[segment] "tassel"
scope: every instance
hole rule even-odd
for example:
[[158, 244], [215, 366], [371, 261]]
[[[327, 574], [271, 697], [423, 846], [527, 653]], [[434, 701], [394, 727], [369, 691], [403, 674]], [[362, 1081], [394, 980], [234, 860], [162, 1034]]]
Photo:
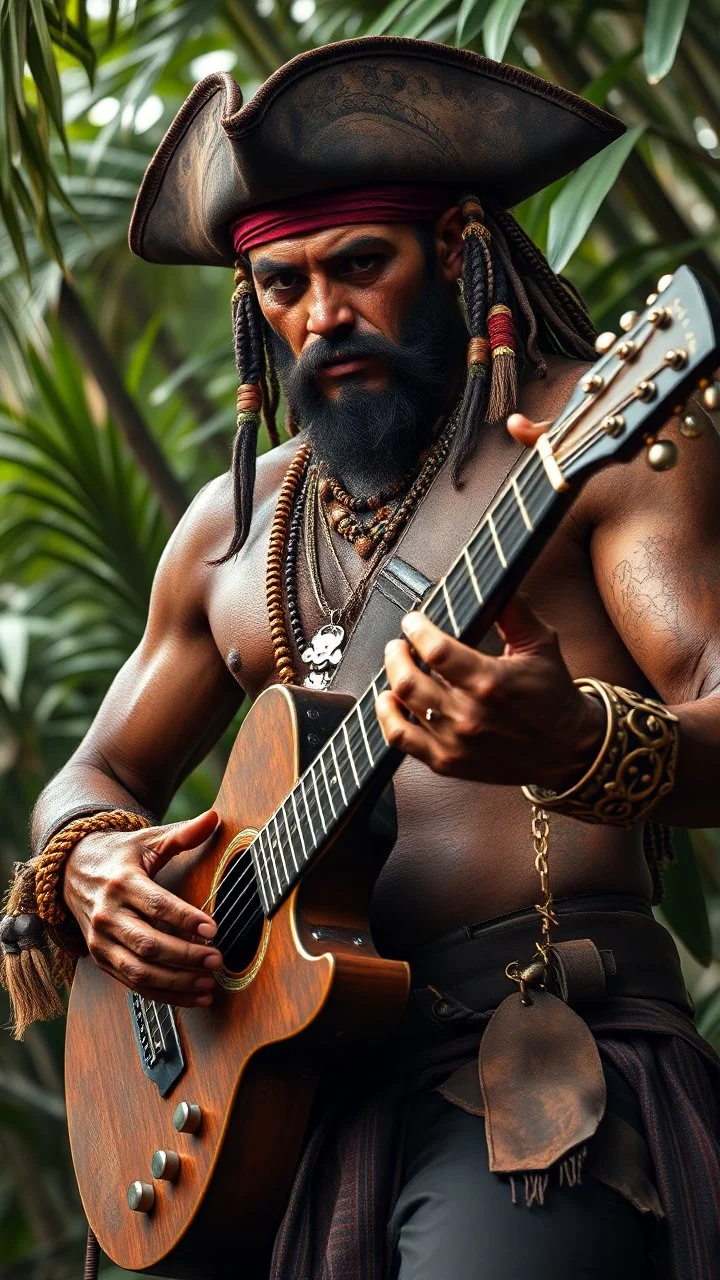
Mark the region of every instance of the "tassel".
[[[14, 1039], [22, 1040], [27, 1027], [35, 1021], [55, 1018], [63, 1012], [63, 1004], [53, 982], [53, 962], [49, 947], [35, 940], [36, 925], [46, 937], [43, 924], [37, 916], [21, 915], [14, 917], [5, 917], [0, 927], [2, 931], [3, 955], [0, 965], [0, 979], [7, 990], [12, 1012], [10, 1027]], [[29, 930], [15, 945], [6, 941], [8, 920], [12, 922], [16, 931], [23, 929], [29, 924]]]
[[502, 304], [496, 304], [490, 310], [488, 317], [488, 327], [492, 357], [492, 370], [487, 417], [490, 422], [505, 422], [508, 416], [515, 411], [517, 404], [518, 387], [517, 366], [515, 351], [516, 339], [512, 313], [509, 307]]

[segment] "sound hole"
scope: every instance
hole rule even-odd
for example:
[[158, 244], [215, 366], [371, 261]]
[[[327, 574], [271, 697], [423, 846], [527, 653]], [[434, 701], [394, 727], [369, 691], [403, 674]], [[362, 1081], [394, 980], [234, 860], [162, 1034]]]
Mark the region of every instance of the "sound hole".
[[264, 918], [257, 890], [251, 858], [247, 850], [242, 850], [224, 869], [216, 894], [213, 914], [219, 925], [213, 944], [218, 946], [224, 958], [227, 970], [232, 973], [241, 973], [250, 966], [260, 946]]

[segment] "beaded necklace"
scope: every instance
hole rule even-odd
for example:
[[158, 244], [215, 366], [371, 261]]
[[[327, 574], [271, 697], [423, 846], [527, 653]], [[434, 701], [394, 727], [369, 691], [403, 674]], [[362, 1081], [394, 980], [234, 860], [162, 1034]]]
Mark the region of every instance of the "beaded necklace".
[[[266, 594], [271, 637], [278, 680], [285, 685], [299, 682], [292, 654], [293, 642], [308, 670], [302, 681], [305, 686], [322, 689], [328, 686], [341, 659], [347, 627], [363, 596], [374, 568], [395, 540], [425, 494], [448, 454], [457, 423], [454, 413], [422, 461], [416, 477], [397, 507], [383, 521], [383, 528], [373, 547], [366, 571], [340, 610], [330, 609], [322, 591], [318, 572], [313, 576], [309, 561], [311, 580], [321, 607], [326, 607], [330, 618], [307, 643], [304, 636], [297, 593], [297, 558], [304, 506], [315, 482], [314, 469], [310, 467], [311, 445], [303, 444], [294, 457], [281, 486], [270, 534], [266, 575]], [[312, 567], [318, 565], [313, 535]], [[397, 486], [397, 497], [403, 486]]]

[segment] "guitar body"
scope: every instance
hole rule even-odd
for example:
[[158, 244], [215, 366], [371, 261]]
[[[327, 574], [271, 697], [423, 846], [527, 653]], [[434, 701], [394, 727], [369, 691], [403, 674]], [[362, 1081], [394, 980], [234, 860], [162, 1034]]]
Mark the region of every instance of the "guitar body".
[[[66, 1046], [66, 1083], [71, 1147], [80, 1192], [88, 1220], [104, 1251], [122, 1268], [186, 1280], [208, 1280], [230, 1267], [239, 1280], [258, 1280], [266, 1274], [274, 1238], [287, 1200], [321, 1074], [337, 1054], [390, 1032], [404, 1010], [409, 984], [408, 966], [378, 957], [369, 932], [368, 909], [372, 888], [395, 837], [386, 823], [373, 832], [366, 812], [349, 820], [268, 921], [261, 917], [241, 948], [227, 952], [211, 1007], [174, 1010], [184, 1069], [164, 1095], [143, 1069], [126, 989], [85, 958], [79, 962], [70, 1000]], [[221, 824], [213, 838], [199, 849], [174, 858], [158, 879], [183, 899], [201, 905], [223, 893], [222, 878], [272, 814], [354, 702], [346, 696], [273, 686], [260, 696], [246, 718], [234, 746], [216, 804]], [[177, 1152], [180, 1172], [173, 1181], [152, 1177], [151, 1158], [157, 1150]], [[200, 1106], [201, 1120], [196, 1132], [178, 1132], [173, 1123], [175, 1108], [183, 1101]], [[155, 1201], [148, 1212], [130, 1210], [126, 1196], [136, 1180], [152, 1187]]]

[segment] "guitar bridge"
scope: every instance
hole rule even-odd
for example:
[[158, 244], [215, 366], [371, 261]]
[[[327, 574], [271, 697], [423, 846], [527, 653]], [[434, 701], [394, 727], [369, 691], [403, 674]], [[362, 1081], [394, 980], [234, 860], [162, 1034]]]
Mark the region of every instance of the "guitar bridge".
[[127, 996], [134, 1036], [143, 1071], [156, 1086], [161, 1096], [165, 1096], [184, 1070], [185, 1064], [174, 1014], [171, 1006], [146, 999], [130, 991]]

